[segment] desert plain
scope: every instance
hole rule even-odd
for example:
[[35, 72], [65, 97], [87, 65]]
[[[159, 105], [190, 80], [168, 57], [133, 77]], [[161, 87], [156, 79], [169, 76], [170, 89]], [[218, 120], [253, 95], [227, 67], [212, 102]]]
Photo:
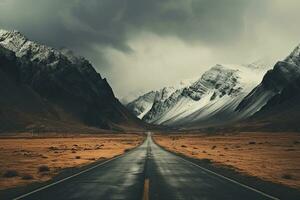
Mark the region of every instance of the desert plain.
[[105, 160], [121, 154], [137, 146], [142, 143], [144, 136], [137, 134], [100, 134], [96, 135], [80, 135], [32, 137], [27, 136], [21, 137], [4, 137], [0, 138], [0, 190], [6, 189], [18, 186], [26, 185], [35, 182], [47, 181], [52, 178], [63, 170], [63, 169], [83, 166], [99, 160]]
[[213, 135], [201, 134], [156, 134], [154, 137], [156, 143], [170, 151], [194, 158], [199, 159], [205, 159], [209, 161], [214, 165], [225, 167], [229, 167], [243, 174], [257, 177], [261, 179], [295, 188], [300, 189], [300, 133], [250, 133], [228, 134], [224, 134]]

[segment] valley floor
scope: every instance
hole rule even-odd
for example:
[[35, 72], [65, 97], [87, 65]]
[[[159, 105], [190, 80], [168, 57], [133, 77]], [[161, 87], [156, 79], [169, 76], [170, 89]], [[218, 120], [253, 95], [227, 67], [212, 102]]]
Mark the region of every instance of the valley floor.
[[51, 137], [20, 137], [16, 138], [12, 137], [4, 138], [0, 138], [0, 190], [23, 185], [38, 181], [45, 181], [50, 179], [59, 173], [62, 169], [82, 166], [98, 160], [111, 158], [121, 154], [132, 148], [133, 148], [142, 143], [143, 139], [143, 136], [134, 134], [104, 134], [102, 135], [88, 135], [80, 136], [76, 135], [64, 137], [59, 136]]
[[198, 159], [206, 159], [215, 165], [232, 168], [239, 172], [252, 176], [255, 176], [265, 180], [286, 185], [295, 188], [300, 189], [300, 134], [294, 133], [241, 133], [237, 134], [208, 135], [202, 134], [159, 134], [154, 136], [155, 141], [160, 145], [171, 151], [190, 157]]

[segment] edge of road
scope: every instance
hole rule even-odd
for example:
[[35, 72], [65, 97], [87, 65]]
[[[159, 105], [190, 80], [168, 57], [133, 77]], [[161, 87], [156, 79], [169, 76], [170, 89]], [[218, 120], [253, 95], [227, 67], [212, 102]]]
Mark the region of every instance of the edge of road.
[[49, 180], [44, 182], [38, 182], [23, 186], [16, 187], [3, 190], [0, 190], [0, 199], [9, 199], [18, 200], [40, 191], [41, 191], [48, 188], [63, 182], [77, 176], [85, 173], [94, 169], [102, 166], [112, 161], [116, 160], [125, 156], [135, 151], [146, 142], [147, 138], [147, 137], [146, 133], [145, 136], [143, 140], [140, 144], [133, 148], [128, 151], [126, 151], [122, 154], [113, 157], [108, 159], [98, 160], [89, 164], [78, 167], [75, 166], [70, 168], [63, 169], [55, 176]]
[[[208, 160], [192, 158], [180, 153], [173, 152], [160, 145], [155, 141], [154, 137], [155, 133], [152, 133], [151, 137], [154, 144], [155, 144], [163, 150], [177, 156], [184, 161], [201, 169], [206, 172], [214, 175], [238, 185], [258, 193], [268, 198], [276, 200], [280, 199], [285, 200], [283, 199], [290, 200], [300, 200], [300, 191], [296, 189], [275, 183], [263, 180], [257, 177], [247, 175], [239, 172], [231, 168], [225, 166], [219, 165], [213, 165], [213, 163], [206, 161]], [[259, 187], [261, 189], [255, 189]]]

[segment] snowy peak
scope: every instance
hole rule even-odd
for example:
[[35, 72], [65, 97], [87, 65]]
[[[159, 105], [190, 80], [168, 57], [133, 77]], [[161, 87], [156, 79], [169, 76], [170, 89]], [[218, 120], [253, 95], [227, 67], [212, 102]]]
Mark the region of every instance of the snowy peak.
[[28, 40], [27, 38], [18, 31], [9, 31], [1, 29], [0, 32], [0, 45], [7, 49], [11, 50], [15, 53], [17, 57], [21, 57], [30, 58], [31, 61], [34, 62], [46, 65], [47, 66], [51, 66], [55, 65], [59, 62], [69, 62], [73, 64], [81, 64], [85, 62], [87, 63], [89, 62], [82, 57], [75, 56], [73, 52], [67, 49], [63, 49], [59, 50]]
[[1, 45], [10, 50], [16, 52], [20, 50], [24, 44], [25, 43], [29, 40], [28, 39], [18, 31], [14, 30], [13, 31], [9, 31], [1, 29], [0, 30], [0, 39]]
[[241, 88], [236, 88], [238, 81], [239, 77], [237, 73], [239, 71], [236, 69], [230, 69], [224, 66], [220, 65], [217, 65], [213, 67], [208, 71], [203, 74], [201, 78], [189, 87], [184, 90], [183, 93], [184, 96], [188, 96], [194, 100], [200, 100], [202, 96], [203, 95], [209, 90], [214, 90], [215, 92], [213, 99], [216, 95], [217, 95], [221, 97], [225, 95], [226, 94], [230, 95], [239, 91], [240, 89]]
[[300, 43], [292, 52], [284, 61], [289, 63], [292, 64], [299, 66], [300, 66]]
[[50, 61], [60, 56], [60, 52], [52, 48], [42, 45], [36, 43], [28, 40], [24, 35], [17, 31], [9, 31], [1, 30], [0, 33], [0, 45], [10, 50], [15, 52], [17, 57], [30, 57], [32, 62], [33, 61], [40, 61], [38, 62], [46, 61]]

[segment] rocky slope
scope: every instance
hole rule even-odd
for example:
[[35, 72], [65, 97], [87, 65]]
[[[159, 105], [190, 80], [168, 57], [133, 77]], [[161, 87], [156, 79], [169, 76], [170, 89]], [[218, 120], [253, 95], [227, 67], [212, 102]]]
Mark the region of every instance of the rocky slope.
[[280, 94], [284, 88], [295, 81], [300, 75], [299, 58], [300, 47], [298, 45], [293, 52], [284, 60], [276, 63], [273, 69], [268, 71], [263, 78], [262, 82], [249, 93], [245, 98], [239, 105], [236, 110], [240, 112], [247, 113], [251, 116], [258, 111], [264, 106], [266, 105], [268, 101], [278, 94]]
[[248, 66], [224, 65], [216, 65], [202, 75], [200, 79], [183, 87], [174, 89], [169, 91], [165, 88], [157, 92], [151, 109], [144, 115], [143, 120], [150, 123], [161, 124], [178, 127], [203, 127], [212, 125], [228, 123], [249, 116], [244, 113], [237, 115], [236, 108], [242, 100], [261, 80], [265, 69], [258, 67], [252, 67], [257, 65], [253, 64]]
[[[16, 57], [13, 62], [16, 67], [19, 75], [13, 75], [18, 77], [18, 81], [27, 87], [41, 99], [49, 104], [57, 120], [62, 121], [66, 120], [71, 122], [108, 129], [123, 126], [140, 126], [139, 120], [137, 119], [123, 107], [115, 97], [111, 88], [105, 79], [100, 76], [86, 59], [76, 56], [69, 51], [65, 50], [59, 50], [35, 43], [29, 40], [18, 31], [12, 31], [0, 30], [0, 48], [10, 50]], [[5, 69], [6, 63], [2, 55], [1, 69]], [[14, 93], [21, 95], [19, 101], [22, 102], [22, 96], [19, 91]], [[5, 58], [5, 54], [3, 50], [1, 53]], [[34, 119], [29, 119], [34, 125]], [[27, 113], [20, 110], [19, 113]], [[1, 113], [7, 113], [1, 110]]]
[[54, 121], [60, 121], [53, 107], [30, 87], [26, 84], [22, 83], [21, 79], [20, 66], [24, 64], [17, 58], [13, 52], [6, 49], [0, 46], [0, 114], [0, 132], [9, 130], [28, 129], [35, 127], [40, 127], [44, 123], [48, 124]]
[[[300, 45], [295, 48], [295, 49], [284, 61], [280, 61], [275, 65], [273, 69], [267, 72], [262, 81], [241, 103], [238, 108], [239, 111], [250, 110], [251, 112], [258, 110], [250, 119], [241, 125], [247, 127], [249, 126], [258, 127], [269, 130], [282, 130], [286, 131], [291, 130], [296, 131], [300, 131], [299, 116], [300, 118]], [[257, 104], [253, 103], [255, 102], [260, 102]]]

